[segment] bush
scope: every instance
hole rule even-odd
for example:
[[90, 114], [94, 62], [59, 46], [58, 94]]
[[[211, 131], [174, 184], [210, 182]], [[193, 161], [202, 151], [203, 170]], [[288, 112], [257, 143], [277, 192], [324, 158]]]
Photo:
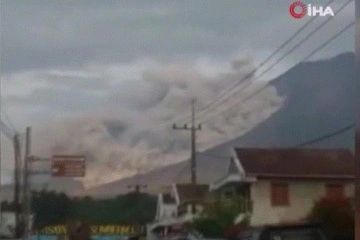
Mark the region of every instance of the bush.
[[224, 199], [214, 194], [208, 196], [205, 202], [203, 211], [200, 218], [194, 220], [192, 226], [196, 231], [200, 233], [206, 238], [221, 238], [225, 237], [233, 230], [234, 226], [234, 221], [236, 217], [243, 211], [244, 198], [232, 196], [234, 197]]
[[316, 202], [310, 214], [309, 215], [308, 220], [315, 221], [322, 223], [326, 232], [332, 240], [350, 240], [354, 239], [354, 209], [351, 201], [347, 199], [328, 199], [324, 198]]

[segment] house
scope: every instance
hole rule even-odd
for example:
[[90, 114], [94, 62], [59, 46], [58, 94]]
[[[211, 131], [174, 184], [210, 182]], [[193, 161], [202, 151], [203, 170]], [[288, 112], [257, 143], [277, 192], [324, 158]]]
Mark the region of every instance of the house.
[[209, 185], [178, 184], [173, 184], [170, 193], [160, 193], [158, 196], [158, 200], [155, 221], [147, 226], [147, 239], [157, 239], [174, 234], [174, 235], [185, 234], [184, 232], [183, 223], [189, 222], [199, 215], [203, 209], [203, 205], [205, 198], [209, 192]]
[[210, 189], [209, 185], [205, 185], [181, 184], [174, 184], [173, 187], [174, 196], [176, 200], [177, 208], [177, 218], [186, 221], [191, 221], [195, 217], [196, 217], [202, 212], [205, 199]]
[[177, 217], [177, 206], [175, 198], [169, 193], [160, 193], [158, 196], [156, 213], [155, 220], [158, 221], [165, 221], [170, 220]]
[[303, 220], [311, 210], [315, 201], [324, 197], [332, 198], [343, 197], [354, 198], [355, 160], [351, 152], [345, 149], [271, 149], [249, 148], [235, 148], [233, 152], [233, 157], [230, 163], [226, 176], [211, 185], [211, 190], [220, 192], [224, 197], [241, 196], [247, 201], [245, 212], [250, 213], [250, 224], [254, 226], [258, 225], [284, 223]]
[[173, 184], [169, 193], [159, 193], [158, 198], [157, 207], [155, 220], [159, 222], [171, 220], [184, 221], [192, 220], [193, 218], [201, 213], [203, 205], [205, 198], [209, 192], [210, 185], [204, 185], [196, 184], [198, 185], [188, 184]]

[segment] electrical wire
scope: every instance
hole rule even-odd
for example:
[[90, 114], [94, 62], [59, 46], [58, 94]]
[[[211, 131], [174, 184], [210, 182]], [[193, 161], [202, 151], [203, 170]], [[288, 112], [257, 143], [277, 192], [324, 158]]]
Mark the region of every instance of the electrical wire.
[[[254, 80], [258, 79], [270, 71], [286, 57], [292, 53], [294, 51], [306, 41], [313, 35], [317, 33], [318, 31], [332, 20], [335, 18], [329, 18], [308, 34], [298, 43], [289, 50], [280, 58], [274, 63], [254, 79]], [[221, 101], [216, 100], [213, 102], [217, 102], [217, 104], [207, 107], [206, 107], [197, 114], [197, 118], [201, 117], [208, 112], [214, 107], [212, 106], [218, 106], [224, 104], [234, 95], [239, 93], [247, 88], [251, 85], [251, 81], [250, 83], [236, 91], [232, 93], [227, 97]], [[341, 12], [346, 6], [350, 4], [353, 0], [349, 0], [337, 10], [335, 14], [337, 14]], [[233, 87], [230, 92], [234, 90], [236, 88], [234, 87]]]
[[351, 124], [335, 131], [321, 136], [314, 139], [312, 139], [297, 145], [294, 147], [302, 147], [323, 141], [348, 131], [354, 128], [355, 128], [355, 124]]
[[[254, 76], [255, 73], [269, 61], [284, 48], [293, 40], [306, 28], [313, 22], [318, 18], [312, 18], [308, 21], [294, 33], [285, 41], [273, 52], [265, 59], [253, 70], [242, 78], [229, 88], [221, 93], [220, 94], [215, 100], [208, 104], [201, 110], [200, 109], [200, 113], [213, 106], [217, 101], [221, 100], [221, 98], [225, 97], [228, 93], [232, 92], [235, 88], [239, 87], [242, 83]], [[189, 120], [192, 114], [188, 114], [184, 117], [179, 118], [176, 122], [183, 122]], [[326, 6], [328, 6], [336, 0], [330, 0], [327, 4]], [[246, 88], [249, 86], [249, 82], [247, 85], [242, 88]]]
[[[295, 64], [296, 65], [300, 63], [301, 62], [307, 61], [309, 59], [318, 52], [325, 47], [334, 40], [355, 24], [355, 21], [351, 23], [347, 25], [347, 26], [330, 38], [325, 42], [308, 55], [302, 59], [299, 63]], [[229, 111], [234, 111], [232, 108], [241, 103], [242, 104], [247, 101], [251, 99], [257, 95], [269, 86], [280, 80], [280, 78], [278, 78], [274, 80], [270, 82], [269, 82], [262, 87], [258, 89], [250, 95], [241, 101], [240, 103], [238, 102], [234, 104], [228, 108], [223, 111], [220, 112], [213, 116], [213, 118], [228, 112]], [[206, 122], [205, 120], [204, 123], [208, 122], [209, 118]]]
[[15, 134], [14, 131], [5, 124], [1, 118], [0, 120], [0, 129], [3, 134], [11, 141], [12, 141], [14, 136], [15, 136], [16, 132]]

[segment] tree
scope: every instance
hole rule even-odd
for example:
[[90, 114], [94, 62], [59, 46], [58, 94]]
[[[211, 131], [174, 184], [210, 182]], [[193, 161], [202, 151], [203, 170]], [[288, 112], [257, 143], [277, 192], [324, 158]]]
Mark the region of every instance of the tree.
[[[233, 196], [228, 198], [224, 198], [219, 196], [215, 194], [210, 194], [207, 198], [205, 202], [203, 211], [200, 217], [194, 220], [192, 225], [195, 230], [199, 232], [206, 237], [224, 237], [226, 230], [230, 227], [234, 226], [234, 220], [239, 214], [243, 212], [244, 199], [238, 196]], [[245, 218], [244, 224], [248, 224], [247, 223]]]
[[[155, 196], [139, 193], [129, 193], [131, 194], [122, 195], [112, 199], [93, 199], [89, 197], [85, 197], [72, 202], [72, 217], [76, 219], [86, 220], [94, 224], [145, 224], [153, 220], [155, 215], [157, 200]], [[88, 209], [96, 209], [96, 212], [92, 211]]]
[[35, 214], [35, 218], [34, 225], [37, 228], [41, 228], [47, 225], [59, 224], [63, 224], [70, 215], [71, 208], [71, 204], [70, 200], [66, 195], [62, 193], [50, 192], [44, 190], [36, 193], [35, 190], [32, 194], [32, 207], [31, 205], [32, 210]]
[[81, 198], [71, 199], [62, 193], [50, 192], [44, 190], [40, 192], [33, 192], [32, 206], [35, 216], [34, 226], [39, 229], [49, 225], [65, 224], [68, 221], [74, 220], [85, 221], [91, 224], [136, 224], [143, 225], [153, 220], [155, 215], [157, 200], [156, 196], [140, 193], [133, 193], [122, 195], [112, 199], [94, 199], [88, 196]]
[[320, 222], [322, 223], [327, 233], [328, 233], [332, 240], [350, 240], [354, 239], [354, 208], [351, 200], [339, 198], [337, 199], [331, 199], [323, 198], [315, 203], [308, 217], [308, 220]]

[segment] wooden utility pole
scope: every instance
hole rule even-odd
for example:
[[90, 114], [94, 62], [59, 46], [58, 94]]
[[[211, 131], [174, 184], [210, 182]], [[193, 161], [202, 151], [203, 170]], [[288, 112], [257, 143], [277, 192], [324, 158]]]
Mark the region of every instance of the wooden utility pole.
[[30, 235], [30, 224], [31, 202], [30, 204], [31, 198], [30, 183], [30, 179], [31, 151], [31, 128], [27, 126], [26, 131], [26, 137], [25, 154], [24, 163], [23, 194], [23, 215], [22, 220], [24, 224], [24, 234], [26, 239], [29, 239]]
[[2, 146], [1, 135], [1, 131], [0, 134], [0, 226], [2, 226], [2, 198], [1, 196], [3, 196], [2, 189], [3, 189], [2, 184], [1, 177], [2, 179], [2, 173], [1, 175], [2, 169]]
[[[357, 120], [356, 134], [355, 141], [355, 158], [357, 171], [356, 172], [357, 174], [355, 184], [355, 240], [360, 240], [360, 115]], [[360, 114], [360, 110], [358, 114], [359, 116]]]
[[129, 185], [128, 188], [134, 188], [134, 192], [137, 194], [140, 194], [141, 193], [141, 189], [146, 189], [147, 187], [147, 185], [142, 185], [140, 182], [139, 178], [140, 174], [139, 176], [140, 171], [138, 167], [137, 169], [136, 174], [136, 184], [134, 185]]
[[17, 238], [21, 237], [20, 228], [20, 204], [20, 185], [21, 177], [20, 173], [21, 169], [21, 161], [22, 163], [21, 156], [21, 149], [19, 135], [15, 134], [13, 141], [15, 162], [14, 167], [14, 195], [15, 215], [15, 227], [16, 233], [15, 231], [16, 238]]
[[[355, 76], [357, 76], [357, 90], [358, 88], [357, 97], [358, 97], [357, 102], [356, 126], [355, 135], [356, 133], [355, 140], [355, 159], [356, 163], [357, 173], [355, 184], [355, 240], [360, 240], [360, 90], [359, 92], [360, 86], [360, 51], [360, 25], [358, 21], [355, 25], [355, 49], [356, 53], [355, 68]], [[355, 4], [355, 11], [356, 19], [359, 20], [360, 18], [360, 0], [357, 0]]]
[[201, 129], [201, 124], [200, 124], [197, 126], [195, 126], [195, 101], [193, 98], [192, 103], [192, 122], [190, 128], [186, 123], [183, 127], [179, 127], [175, 124], [173, 125], [173, 129], [178, 130], [190, 130], [191, 132], [191, 183], [195, 185], [197, 184], [197, 174], [196, 170], [197, 166], [196, 161], [196, 131], [202, 130]]

